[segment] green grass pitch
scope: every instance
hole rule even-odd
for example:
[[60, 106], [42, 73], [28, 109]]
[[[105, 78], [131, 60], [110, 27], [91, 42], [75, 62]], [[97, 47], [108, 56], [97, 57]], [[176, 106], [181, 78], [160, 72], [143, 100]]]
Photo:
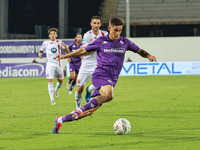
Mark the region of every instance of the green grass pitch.
[[[40, 150], [46, 149], [47, 150], [110, 150], [114, 149], [117, 150], [121, 149], [126, 150], [153, 150], [157, 149], [164, 150], [196, 150], [200, 148], [200, 76], [142, 76], [138, 77], [120, 77], [118, 83], [114, 89], [114, 99], [110, 102], [105, 104], [91, 116], [80, 120], [64, 123], [59, 134], [52, 134], [52, 129], [54, 125], [54, 118], [60, 115], [63, 116], [69, 113], [75, 109], [74, 92], [76, 88], [73, 91], [73, 95], [69, 96], [66, 87], [67, 78], [65, 78], [65, 83], [59, 91], [60, 97], [56, 102], [58, 104], [54, 106], [51, 105], [47, 89], [47, 82], [46, 78], [0, 78], [0, 149], [13, 149], [21, 150], [25, 149]], [[113, 130], [113, 123], [120, 118], [127, 118], [130, 122], [132, 127], [131, 132], [127, 135], [116, 135]], [[84, 98], [81, 105], [86, 103]]]

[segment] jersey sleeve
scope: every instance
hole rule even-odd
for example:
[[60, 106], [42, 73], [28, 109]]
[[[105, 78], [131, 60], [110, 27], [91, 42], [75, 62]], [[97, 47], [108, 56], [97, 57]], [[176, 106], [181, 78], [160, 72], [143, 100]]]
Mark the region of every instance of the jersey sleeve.
[[90, 41], [89, 34], [85, 33], [87, 34], [84, 34], [83, 39], [82, 46], [86, 47], [86, 46], [90, 44]]
[[45, 51], [46, 49], [46, 47], [45, 42], [43, 42], [41, 47], [40, 50], [41, 51]]
[[61, 49], [63, 49], [61, 50], [65, 49], [64, 45], [62, 45], [62, 42], [64, 41], [60, 40]]
[[105, 36], [109, 35], [108, 34], [107, 30], [106, 32], [105, 30]]
[[137, 52], [138, 52], [140, 48], [135, 44], [131, 41], [127, 39], [128, 47], [128, 49], [126, 49], [136, 53]]
[[99, 45], [99, 40], [97, 39], [92, 42], [92, 43], [85, 47], [87, 52], [98, 51]]

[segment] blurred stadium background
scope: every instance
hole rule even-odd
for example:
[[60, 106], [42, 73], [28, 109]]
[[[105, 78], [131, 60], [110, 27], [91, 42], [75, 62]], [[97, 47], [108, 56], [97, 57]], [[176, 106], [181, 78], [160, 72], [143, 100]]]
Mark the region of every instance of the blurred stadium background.
[[[46, 0], [42, 1], [38, 0], [22, 0], [18, 1], [14, 0], [0, 0], [0, 57], [1, 63], [24, 63], [37, 62], [44, 63], [45, 59], [39, 59], [37, 55], [41, 45], [42, 41], [48, 38], [47, 30], [52, 27], [59, 28], [59, 38], [64, 40], [69, 45], [73, 40], [74, 35], [78, 32], [83, 34], [90, 29], [90, 18], [94, 15], [99, 15], [102, 19], [102, 29], [107, 30], [108, 22], [112, 17], [120, 17], [124, 19], [126, 23], [122, 35], [128, 38], [142, 48], [148, 51], [157, 57], [158, 61], [193, 61], [189, 63], [191, 69], [184, 71], [193, 74], [200, 74], [200, 66], [199, 62], [200, 58], [199, 42], [200, 38], [200, 0], [83, 0]], [[127, 51], [124, 61], [142, 62], [147, 61]], [[162, 70], [171, 74], [169, 67], [167, 69], [160, 64]], [[63, 67], [66, 68], [67, 61], [63, 60]], [[183, 63], [181, 67], [185, 67]]]
[[[90, 28], [89, 24], [91, 16], [96, 15], [100, 15], [102, 18], [103, 28], [107, 28], [108, 20], [113, 17], [117, 16], [126, 19], [126, 0], [84, 0], [86, 1], [78, 0], [46, 0], [42, 1], [38, 0], [22, 0], [18, 1], [14, 0], [1, 0], [0, 3], [1, 10], [0, 17], [0, 38], [3, 39], [45, 39], [47, 36], [47, 30], [51, 27], [58, 27], [60, 30], [60, 38], [73, 38], [75, 33], [78, 32], [84, 33]], [[130, 14], [130, 37], [158, 37], [181, 36], [200, 36], [200, 0], [129, 0]]]

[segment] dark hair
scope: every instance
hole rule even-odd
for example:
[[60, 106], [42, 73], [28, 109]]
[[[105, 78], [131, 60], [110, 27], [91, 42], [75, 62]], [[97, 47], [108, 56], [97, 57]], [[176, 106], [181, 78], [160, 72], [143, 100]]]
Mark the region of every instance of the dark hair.
[[51, 31], [56, 31], [54, 32], [58, 33], [58, 29], [54, 28], [52, 28], [48, 30], [49, 35]]
[[93, 19], [97, 19], [101, 20], [101, 18], [100, 17], [96, 15], [97, 16], [93, 16], [91, 19], [92, 22]]
[[76, 33], [75, 37], [78, 37], [76, 36], [81, 35], [82, 37], [82, 34], [80, 33]]
[[116, 18], [112, 18], [109, 22], [109, 25], [114, 26], [123, 26], [124, 25], [124, 21], [120, 18], [114, 17]]

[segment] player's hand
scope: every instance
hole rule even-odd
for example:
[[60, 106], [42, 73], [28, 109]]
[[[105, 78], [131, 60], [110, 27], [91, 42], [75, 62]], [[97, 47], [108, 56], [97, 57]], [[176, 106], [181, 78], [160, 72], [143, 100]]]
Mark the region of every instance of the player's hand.
[[38, 53], [39, 58], [43, 59], [42, 58], [42, 53]]
[[52, 59], [58, 59], [58, 61], [61, 59], [65, 59], [65, 55], [61, 54], [58, 55]]
[[150, 62], [156, 62], [156, 57], [154, 56], [149, 56], [148, 58]]
[[69, 59], [68, 57], [67, 59], [70, 64], [71, 60], [70, 57]]

